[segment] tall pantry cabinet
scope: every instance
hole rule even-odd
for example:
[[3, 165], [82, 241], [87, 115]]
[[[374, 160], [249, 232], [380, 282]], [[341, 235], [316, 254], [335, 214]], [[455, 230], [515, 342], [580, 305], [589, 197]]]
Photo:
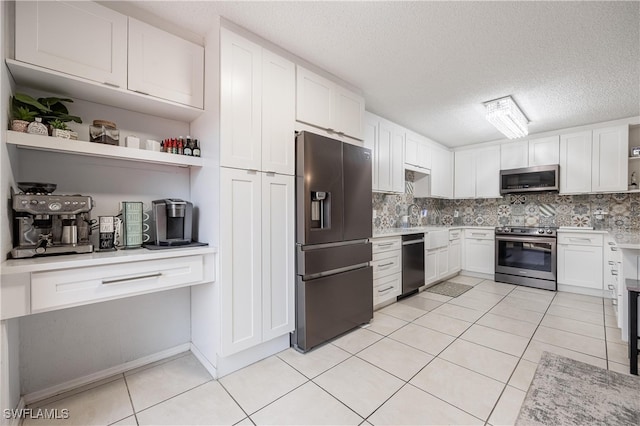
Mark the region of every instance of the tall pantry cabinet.
[[295, 238], [294, 171], [295, 67], [293, 63], [226, 29], [220, 28], [221, 88], [220, 235], [220, 304], [221, 312], [220, 355], [226, 357], [288, 333], [294, 330], [294, 248]]

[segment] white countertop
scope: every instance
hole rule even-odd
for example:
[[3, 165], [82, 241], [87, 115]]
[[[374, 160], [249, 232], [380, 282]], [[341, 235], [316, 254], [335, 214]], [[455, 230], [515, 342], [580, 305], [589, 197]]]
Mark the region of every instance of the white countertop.
[[390, 228], [374, 232], [373, 234], [373, 238], [389, 237], [429, 232], [434, 231], [446, 230], [463, 229], [495, 230], [495, 227], [491, 226], [463, 226], [428, 226], [420, 227], [398, 228]]

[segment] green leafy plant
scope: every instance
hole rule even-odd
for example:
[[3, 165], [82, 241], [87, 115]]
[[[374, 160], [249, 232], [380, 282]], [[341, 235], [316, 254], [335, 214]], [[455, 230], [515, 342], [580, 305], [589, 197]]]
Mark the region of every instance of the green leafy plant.
[[30, 117], [28, 121], [32, 121], [37, 117], [41, 117], [45, 123], [49, 124], [55, 120], [65, 123], [71, 121], [82, 123], [81, 117], [70, 115], [68, 110], [64, 103], [73, 101], [73, 99], [52, 97], [40, 98], [36, 99], [26, 94], [16, 92], [11, 101], [12, 107], [12, 115], [14, 119], [18, 119], [17, 116]]
[[12, 111], [12, 119], [15, 120], [21, 120], [30, 122], [34, 121], [36, 116], [37, 116], [37, 112], [32, 111], [25, 107], [19, 106], [21, 107], [14, 108]]
[[68, 128], [65, 122], [59, 119], [56, 119], [51, 121], [50, 120], [49, 124], [52, 128], [62, 130], [67, 130]]

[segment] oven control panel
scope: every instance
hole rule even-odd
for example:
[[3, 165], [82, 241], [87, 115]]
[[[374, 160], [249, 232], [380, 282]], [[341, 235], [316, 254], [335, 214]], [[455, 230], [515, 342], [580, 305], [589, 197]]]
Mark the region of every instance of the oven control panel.
[[496, 235], [509, 235], [507, 234], [516, 235], [540, 236], [551, 237], [555, 237], [557, 228], [551, 227], [497, 227], [496, 230]]

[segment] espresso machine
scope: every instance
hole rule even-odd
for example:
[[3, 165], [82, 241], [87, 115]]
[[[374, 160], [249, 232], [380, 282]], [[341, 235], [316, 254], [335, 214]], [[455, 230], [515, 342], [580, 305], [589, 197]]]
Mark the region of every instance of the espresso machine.
[[193, 206], [191, 202], [186, 201], [179, 199], [163, 199], [152, 201], [152, 210], [155, 238], [154, 244], [160, 246], [178, 246], [187, 245], [192, 242], [192, 234]]
[[19, 188], [24, 192], [17, 194], [12, 194], [12, 204], [14, 228], [13, 233], [13, 248], [11, 252], [11, 258], [26, 258], [60, 254], [83, 253], [89, 253], [93, 251], [93, 246], [90, 242], [90, 212], [93, 206], [93, 201], [90, 196], [74, 195], [52, 195], [55, 185], [51, 184], [29, 184], [19, 183]]

